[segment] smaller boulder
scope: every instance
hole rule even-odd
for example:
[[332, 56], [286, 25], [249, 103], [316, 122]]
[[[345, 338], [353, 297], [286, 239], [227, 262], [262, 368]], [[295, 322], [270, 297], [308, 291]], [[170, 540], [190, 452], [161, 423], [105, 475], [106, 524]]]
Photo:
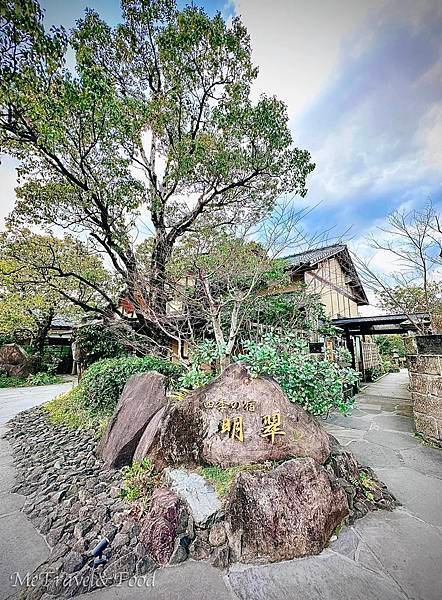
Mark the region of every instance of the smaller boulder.
[[98, 446], [98, 453], [102, 458], [107, 466], [118, 468], [131, 463], [138, 444], [146, 428], [153, 417], [166, 403], [166, 377], [156, 372], [135, 374], [127, 381], [112, 418]]
[[213, 487], [200, 475], [196, 473], [190, 473], [182, 469], [165, 469], [164, 476], [166, 482], [175, 493], [186, 503], [193, 518], [195, 525], [199, 527], [205, 527], [214, 520], [217, 514], [221, 509], [221, 503]]
[[180, 532], [180, 526], [185, 515], [185, 510], [183, 505], [177, 495], [168, 488], [163, 487], [155, 489], [152, 495], [149, 512], [143, 522], [139, 538], [142, 545], [146, 550], [148, 554], [154, 558], [160, 565], [166, 565], [170, 560], [176, 549], [176, 539]]
[[159, 410], [155, 414], [151, 419], [140, 439], [133, 457], [134, 460], [140, 460], [149, 455], [152, 454], [152, 449], [155, 448], [158, 443], [159, 437], [161, 433], [161, 429], [163, 418], [167, 409], [166, 405]]
[[311, 458], [289, 460], [271, 471], [240, 472], [237, 477], [229, 495], [226, 507], [226, 529], [233, 561], [246, 562], [264, 561], [269, 562], [281, 561], [320, 553], [327, 543], [333, 531], [348, 514], [348, 505], [345, 491], [330, 479], [326, 469]]
[[0, 371], [4, 371], [10, 376], [24, 378], [33, 372], [33, 361], [32, 357], [28, 355], [22, 347], [14, 343], [6, 344], [0, 347]]

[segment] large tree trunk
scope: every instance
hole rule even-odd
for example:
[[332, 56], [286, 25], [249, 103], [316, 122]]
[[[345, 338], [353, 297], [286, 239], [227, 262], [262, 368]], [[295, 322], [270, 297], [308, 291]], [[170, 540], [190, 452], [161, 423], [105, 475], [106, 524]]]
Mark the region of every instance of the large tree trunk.
[[35, 367], [37, 371], [41, 369], [44, 350], [48, 334], [52, 324], [53, 319], [55, 315], [54, 310], [50, 310], [49, 312], [44, 315], [42, 319], [38, 320], [38, 329], [36, 334], [31, 344], [32, 347], [35, 353], [36, 359]]
[[152, 252], [151, 263], [151, 272], [148, 293], [148, 299], [150, 308], [159, 319], [166, 316], [167, 297], [166, 284], [166, 271], [168, 262], [172, 256], [173, 244], [167, 238], [165, 231], [159, 231], [155, 238]]

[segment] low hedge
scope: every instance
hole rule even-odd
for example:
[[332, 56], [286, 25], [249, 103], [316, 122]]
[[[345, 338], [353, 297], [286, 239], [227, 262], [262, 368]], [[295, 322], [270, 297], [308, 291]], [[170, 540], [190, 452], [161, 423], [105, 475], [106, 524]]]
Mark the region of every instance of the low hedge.
[[182, 367], [167, 360], [152, 356], [140, 357], [126, 357], [103, 359], [91, 365], [84, 374], [78, 387], [81, 391], [81, 398], [86, 408], [97, 413], [109, 413], [113, 411], [128, 379], [134, 374], [152, 371], [156, 371], [166, 376], [175, 382], [183, 372]]

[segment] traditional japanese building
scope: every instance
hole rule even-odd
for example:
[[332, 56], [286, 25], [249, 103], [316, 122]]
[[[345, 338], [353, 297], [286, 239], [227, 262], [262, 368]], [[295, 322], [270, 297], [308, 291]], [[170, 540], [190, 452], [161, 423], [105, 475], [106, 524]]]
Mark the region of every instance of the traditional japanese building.
[[346, 244], [336, 244], [295, 254], [285, 257], [287, 267], [290, 272], [293, 287], [288, 287], [287, 291], [294, 290], [301, 284], [306, 285], [309, 292], [318, 294], [328, 316], [332, 319], [358, 316], [358, 307], [370, 304], [367, 297]]

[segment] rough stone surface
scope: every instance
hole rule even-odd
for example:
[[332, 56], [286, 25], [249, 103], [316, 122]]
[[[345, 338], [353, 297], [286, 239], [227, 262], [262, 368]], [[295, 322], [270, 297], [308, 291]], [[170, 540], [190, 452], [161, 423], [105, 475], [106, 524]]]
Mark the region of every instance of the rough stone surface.
[[221, 546], [226, 542], [226, 532], [223, 523], [219, 522], [213, 525], [210, 530], [209, 537], [209, 541], [211, 545], [216, 547]]
[[7, 375], [17, 377], [27, 377], [33, 370], [33, 364], [32, 357], [29, 356], [22, 347], [17, 344], [13, 343], [11, 344], [6, 344], [0, 347], [0, 372], [3, 371], [7, 373]]
[[203, 527], [212, 521], [221, 509], [221, 503], [212, 486], [200, 475], [196, 473], [190, 473], [182, 469], [165, 469], [164, 476], [166, 482], [170, 487], [188, 506], [196, 525]]
[[435, 355], [415, 355], [408, 357], [408, 367], [411, 373], [433, 374], [438, 375], [440, 374], [440, 364], [439, 357]]
[[[261, 377], [251, 378], [245, 365], [237, 363], [231, 365], [211, 383], [195, 391], [167, 411], [160, 425], [156, 443], [151, 445], [149, 455], [160, 466], [183, 464], [207, 464], [225, 467], [273, 460], [277, 461], [298, 456], [309, 457], [322, 464], [330, 453], [328, 436], [317, 420], [299, 406], [289, 402], [279, 385], [272, 379]], [[223, 432], [221, 424], [227, 418], [232, 428], [234, 419], [239, 417], [243, 420], [243, 442], [234, 437], [233, 428]], [[270, 435], [265, 435], [264, 416], [280, 415], [281, 421], [273, 440]]]
[[[31, 576], [39, 583], [24, 592], [26, 598], [38, 600], [47, 594], [61, 598], [70, 597], [90, 589], [115, 583], [115, 578], [123, 580], [135, 572], [137, 559], [134, 550], [139, 542], [139, 527], [132, 517], [130, 505], [119, 497], [121, 486], [121, 472], [107, 468], [95, 455], [95, 443], [93, 432], [68, 429], [64, 427], [49, 424], [43, 411], [40, 407], [18, 414], [11, 423], [11, 428], [6, 435], [13, 449], [17, 473], [14, 492], [26, 496], [23, 512], [37, 529], [46, 536], [46, 542], [52, 548], [49, 557]], [[110, 561], [98, 569], [94, 581], [90, 581], [91, 572], [89, 551], [105, 536], [112, 542], [105, 553]], [[18, 532], [13, 535], [23, 546], [26, 542]], [[159, 565], [146, 555], [143, 560], [151, 565]], [[8, 519], [1, 519], [5, 524]]]
[[426, 438], [428, 439], [441, 440], [442, 442], [442, 419], [439, 426], [439, 419], [427, 414], [414, 411], [416, 430]]
[[408, 357], [408, 364], [410, 375], [410, 387], [414, 403], [413, 410], [416, 430], [426, 439], [442, 445], [442, 336], [417, 336], [417, 354]]
[[422, 336], [416, 336], [417, 350], [418, 354], [426, 354], [430, 355], [434, 354], [437, 355], [442, 356], [442, 335], [426, 335]]
[[385, 484], [378, 480], [376, 475], [371, 468], [361, 466], [351, 453], [338, 444], [334, 444], [329, 458], [326, 465], [326, 469], [332, 477], [337, 478], [337, 482], [346, 491], [349, 510], [349, 514], [348, 523], [354, 523], [356, 519], [363, 517], [369, 512], [379, 509], [392, 510], [400, 504], [390, 492]]
[[113, 416], [99, 444], [98, 452], [108, 466], [119, 468], [130, 463], [140, 440], [150, 420], [166, 403], [165, 389], [166, 385], [166, 378], [162, 375], [155, 372], [135, 374], [127, 381]]
[[149, 512], [143, 523], [140, 535], [140, 541], [154, 559], [161, 565], [166, 565], [169, 561], [174, 553], [175, 541], [179, 532], [179, 527], [183, 517], [185, 510], [182, 503], [176, 494], [170, 489], [164, 487], [155, 489], [152, 495]]
[[143, 433], [135, 451], [133, 459], [136, 460], [140, 460], [150, 454], [151, 450], [158, 441], [161, 431], [160, 426], [166, 410], [166, 406], [164, 406], [154, 414]]
[[262, 560], [273, 562], [319, 553], [323, 549], [336, 526], [340, 524], [348, 514], [347, 496], [343, 489], [331, 481], [325, 469], [310, 458], [287, 461], [272, 471], [242, 472], [238, 475], [229, 496], [226, 508], [226, 524], [229, 543], [234, 560], [242, 562], [251, 562]]

